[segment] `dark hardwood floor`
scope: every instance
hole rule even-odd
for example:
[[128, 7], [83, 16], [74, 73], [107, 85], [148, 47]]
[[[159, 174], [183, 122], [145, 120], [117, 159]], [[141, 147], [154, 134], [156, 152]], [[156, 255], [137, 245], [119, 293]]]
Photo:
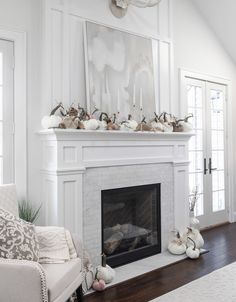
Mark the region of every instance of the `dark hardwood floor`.
[[154, 271], [106, 289], [104, 292], [91, 294], [84, 298], [84, 302], [144, 302], [149, 301], [177, 288], [198, 278], [226, 265], [236, 261], [236, 223], [221, 226], [202, 232], [205, 240], [205, 248], [209, 250], [209, 253], [204, 254], [197, 260], [193, 260], [187, 259], [177, 263]]

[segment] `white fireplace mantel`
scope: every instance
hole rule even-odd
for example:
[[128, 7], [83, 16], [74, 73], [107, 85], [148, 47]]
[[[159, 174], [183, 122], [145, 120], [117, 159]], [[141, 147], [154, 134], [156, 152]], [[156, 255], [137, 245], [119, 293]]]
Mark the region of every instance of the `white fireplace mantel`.
[[83, 177], [87, 169], [106, 167], [171, 163], [174, 181], [173, 185], [175, 212], [175, 227], [182, 229], [188, 225], [188, 142], [193, 133], [163, 133], [141, 132], [99, 131], [49, 129], [45, 130], [39, 132], [42, 143], [42, 173], [43, 199], [45, 203], [45, 209], [46, 223], [50, 225], [60, 225], [69, 228], [71, 231], [79, 233], [82, 238], [83, 234], [83, 195], [84, 181]]

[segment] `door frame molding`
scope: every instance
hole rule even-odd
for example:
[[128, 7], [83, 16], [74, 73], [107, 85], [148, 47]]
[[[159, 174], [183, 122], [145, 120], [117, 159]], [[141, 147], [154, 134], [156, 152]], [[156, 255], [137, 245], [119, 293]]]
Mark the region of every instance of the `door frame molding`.
[[207, 82], [223, 85], [226, 87], [226, 114], [227, 118], [226, 129], [226, 135], [227, 145], [226, 149], [227, 163], [226, 185], [227, 191], [228, 203], [229, 207], [228, 212], [229, 222], [236, 222], [236, 213], [234, 209], [234, 205], [233, 198], [235, 194], [234, 184], [233, 181], [234, 177], [233, 164], [233, 142], [232, 119], [232, 102], [231, 81], [225, 77], [221, 77], [197, 72], [190, 71], [185, 69], [179, 69], [179, 103], [180, 113], [182, 117], [187, 114], [186, 110], [187, 106], [187, 102], [185, 90], [186, 84], [185, 79], [190, 78]]
[[14, 43], [14, 57], [15, 61], [14, 66], [14, 167], [15, 183], [17, 187], [18, 197], [21, 198], [27, 198], [28, 194], [27, 183], [27, 172], [28, 168], [27, 155], [27, 44], [26, 33], [22, 32], [7, 30], [0, 28], [0, 39], [10, 41]]

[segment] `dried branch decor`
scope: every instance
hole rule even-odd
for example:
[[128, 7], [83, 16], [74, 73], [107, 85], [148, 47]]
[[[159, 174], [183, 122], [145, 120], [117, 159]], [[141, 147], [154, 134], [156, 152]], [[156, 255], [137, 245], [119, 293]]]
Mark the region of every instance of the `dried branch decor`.
[[139, 122], [133, 119], [131, 114], [129, 114], [127, 119], [120, 120], [119, 113], [114, 113], [111, 115], [102, 111], [95, 107], [94, 111], [90, 114], [83, 108], [80, 105], [76, 106], [73, 103], [66, 111], [61, 102], [51, 111], [50, 116], [44, 116], [41, 122], [43, 129], [55, 128], [68, 129], [94, 130], [127, 131], [150, 132], [188, 132], [192, 130], [192, 126], [188, 120], [194, 115], [190, 114], [183, 119], [177, 119], [174, 115], [164, 112], [159, 115], [154, 111], [154, 117], [150, 121], [146, 121], [146, 117], [142, 115]]

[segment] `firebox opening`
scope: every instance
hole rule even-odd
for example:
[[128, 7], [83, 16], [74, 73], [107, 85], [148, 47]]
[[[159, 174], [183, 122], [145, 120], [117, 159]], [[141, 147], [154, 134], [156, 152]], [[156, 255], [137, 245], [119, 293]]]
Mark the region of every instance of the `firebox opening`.
[[151, 185], [146, 185], [107, 190], [102, 191], [102, 252], [107, 255], [107, 262], [110, 266], [114, 267], [129, 263], [161, 252], [161, 205], [160, 201], [161, 197], [161, 184], [149, 184]]

